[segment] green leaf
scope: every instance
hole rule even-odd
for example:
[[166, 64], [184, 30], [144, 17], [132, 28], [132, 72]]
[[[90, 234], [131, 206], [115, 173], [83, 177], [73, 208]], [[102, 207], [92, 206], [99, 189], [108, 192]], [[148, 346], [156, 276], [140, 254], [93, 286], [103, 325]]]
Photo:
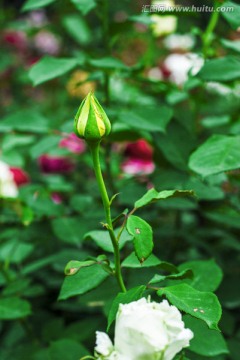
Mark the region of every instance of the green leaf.
[[240, 53], [240, 40], [231, 41], [226, 39], [221, 39], [221, 43], [225, 48], [238, 52], [236, 53]]
[[142, 268], [153, 267], [157, 267], [160, 269], [174, 273], [178, 273], [178, 269], [173, 264], [163, 261], [159, 260], [156, 256], [152, 254], [142, 263], [140, 262], [135, 254], [136, 253], [132, 253], [123, 261], [121, 265], [122, 267], [131, 268]]
[[201, 124], [206, 128], [212, 128], [221, 126], [226, 125], [230, 123], [231, 119], [230, 115], [223, 115], [219, 116], [212, 116], [206, 117], [201, 120]]
[[15, 134], [11, 133], [4, 136], [2, 143], [2, 149], [4, 152], [7, 151], [14, 149], [14, 148], [27, 146], [31, 144], [35, 141], [35, 136], [29, 135], [23, 135]]
[[85, 45], [89, 43], [91, 40], [92, 36], [85, 19], [80, 16], [76, 14], [72, 15], [69, 15], [63, 18], [63, 24], [65, 28], [68, 33], [77, 43], [81, 45]]
[[70, 297], [83, 294], [95, 288], [103, 282], [109, 275], [108, 273], [104, 271], [100, 265], [95, 265], [83, 268], [77, 273], [73, 276], [69, 276], [65, 277], [58, 300], [64, 300]]
[[26, 300], [23, 300], [17, 297], [7, 297], [9, 298], [4, 298], [0, 299], [0, 319], [3, 320], [11, 320], [23, 318], [31, 314], [31, 310], [30, 305]]
[[34, 213], [32, 209], [30, 207], [22, 205], [21, 213], [20, 218], [23, 225], [28, 226], [33, 222], [34, 218]]
[[163, 275], [155, 274], [153, 278], [149, 281], [149, 284], [153, 284], [161, 282], [167, 279], [174, 280], [180, 280], [188, 278], [192, 279], [193, 277], [193, 273], [191, 269], [187, 269], [175, 274], [167, 275]]
[[202, 321], [194, 318], [188, 315], [184, 316], [184, 322], [187, 328], [189, 328], [194, 332], [194, 336], [190, 343], [190, 347], [188, 349], [195, 353], [203, 356], [210, 357], [216, 356], [222, 354], [228, 354], [228, 351], [226, 343], [221, 333], [217, 331], [209, 329], [206, 324]]
[[61, 240], [66, 243], [75, 244], [80, 244], [83, 240], [84, 235], [85, 233], [88, 229], [88, 224], [80, 218], [57, 218], [52, 221], [52, 227], [55, 235]]
[[166, 134], [159, 133], [153, 135], [154, 141], [154, 145], [168, 161], [173, 167], [179, 169], [180, 171], [187, 170], [187, 164], [189, 156], [191, 152], [194, 148], [196, 143], [193, 132], [192, 134], [185, 128], [176, 122], [172, 122], [168, 125]]
[[240, 136], [213, 135], [195, 151], [194, 151], [190, 157], [189, 164], [190, 169], [202, 175], [203, 176], [207, 176], [230, 170], [236, 169], [240, 167]]
[[68, 276], [75, 275], [81, 268], [91, 266], [97, 263], [93, 260], [80, 261], [72, 260], [70, 261], [69, 261], [64, 270], [65, 275], [70, 275]]
[[12, 296], [16, 295], [21, 296], [19, 295], [25, 294], [26, 289], [28, 289], [31, 282], [32, 281], [28, 278], [19, 277], [19, 278], [10, 282], [6, 286], [3, 290], [2, 293], [4, 296]]
[[0, 247], [0, 260], [3, 261], [8, 261], [9, 263], [13, 263], [17, 264], [22, 262], [23, 261], [32, 253], [34, 249], [34, 245], [32, 243], [20, 242], [19, 239], [14, 239], [14, 238], [6, 242], [1, 244]]
[[49, 129], [48, 120], [43, 116], [36, 111], [34, 110], [21, 110], [17, 112], [6, 116], [1, 120], [0, 127], [0, 132], [8, 132], [13, 130], [25, 132], [44, 133], [48, 131]]
[[206, 218], [221, 224], [221, 226], [226, 226], [232, 228], [240, 229], [239, 215], [239, 211], [234, 210], [230, 207], [224, 207], [214, 211], [206, 211], [205, 210], [204, 215]]
[[230, 9], [227, 11], [221, 11], [221, 14], [234, 30], [237, 30], [240, 26], [240, 5], [230, 1], [226, 1], [228, 2], [224, 2], [223, 6], [224, 8], [228, 7], [228, 8], [232, 8], [230, 12]]
[[128, 217], [126, 226], [127, 230], [134, 238], [134, 246], [136, 254], [140, 262], [144, 262], [150, 255], [152, 253], [153, 245], [154, 247], [153, 240], [152, 227], [145, 221], [139, 217], [132, 215]]
[[17, 150], [12, 150], [5, 152], [1, 154], [1, 161], [3, 161], [7, 163], [10, 166], [24, 168], [25, 164], [25, 160], [21, 153], [16, 149]]
[[194, 192], [199, 200], [219, 200], [224, 199], [225, 195], [223, 190], [218, 186], [210, 185], [201, 179], [197, 177], [190, 177], [184, 184], [184, 188], [188, 188], [193, 189]]
[[185, 93], [181, 88], [181, 91], [177, 90], [174, 90], [170, 91], [166, 97], [167, 103], [170, 105], [175, 105], [179, 103], [188, 99], [189, 95], [186, 91]]
[[223, 274], [221, 268], [217, 265], [213, 259], [209, 260], [204, 260], [190, 261], [182, 264], [178, 267], [180, 271], [188, 269], [192, 270], [194, 276], [192, 280], [184, 280], [187, 282], [194, 288], [200, 291], [208, 291], [212, 292], [216, 290], [219, 286], [223, 278]]
[[71, 1], [80, 12], [84, 15], [88, 14], [90, 11], [96, 7], [96, 0], [71, 0]]
[[77, 59], [71, 58], [56, 58], [48, 56], [44, 56], [44, 57], [40, 59], [37, 63], [32, 66], [29, 72], [29, 76], [34, 86], [41, 84], [45, 82], [63, 75], [71, 70], [76, 67], [78, 63]]
[[50, 150], [57, 148], [59, 143], [61, 139], [61, 137], [57, 135], [49, 135], [45, 137], [35, 143], [34, 146], [31, 147], [30, 155], [32, 158], [33, 159], [37, 159], [40, 155], [45, 154], [50, 152]]
[[[70, 250], [65, 250], [57, 253], [53, 255], [47, 256], [43, 258], [38, 259], [27, 265], [25, 265], [21, 272], [24, 275], [26, 275], [40, 270], [47, 266], [51, 267], [52, 266], [57, 263], [64, 264], [68, 261], [68, 259], [73, 257], [76, 256], [76, 249], [72, 249]], [[88, 255], [87, 253], [82, 250], [79, 254], [79, 257], [81, 257], [83, 261]]]
[[113, 301], [108, 315], [108, 324], [107, 331], [108, 331], [113, 321], [115, 320], [118, 309], [120, 304], [127, 304], [138, 300], [142, 297], [146, 287], [142, 285], [129, 290], [127, 292], [118, 294]]
[[38, 9], [46, 6], [56, 1], [57, 0], [27, 0], [24, 4], [22, 8], [22, 12], [32, 10]]
[[[105, 251], [111, 252], [113, 253], [114, 251], [110, 236], [107, 230], [94, 230], [96, 231], [91, 231], [87, 233], [84, 237], [84, 240], [93, 240], [99, 247]], [[119, 243], [119, 248], [122, 249], [126, 243], [127, 242], [132, 240], [133, 239], [131, 235], [125, 230], [122, 233]], [[115, 229], [115, 234], [117, 235], [119, 231], [119, 229]]]
[[239, 360], [239, 355], [240, 343], [240, 339], [238, 338], [232, 338], [234, 339], [229, 339], [228, 341], [228, 345], [230, 350], [231, 358], [233, 360]]
[[234, 80], [240, 78], [240, 59], [232, 56], [226, 56], [228, 57], [224, 57], [206, 61], [206, 62], [197, 75], [199, 77], [203, 80], [208, 81], [222, 81], [222, 82]]
[[126, 70], [129, 68], [125, 64], [118, 59], [117, 58], [109, 57], [105, 57], [100, 59], [95, 59], [89, 60], [89, 64], [93, 66], [94, 67], [103, 69], [120, 70]]
[[164, 200], [168, 198], [174, 197], [178, 197], [191, 196], [195, 193], [191, 190], [166, 190], [158, 192], [158, 191], [153, 188], [152, 188], [141, 198], [135, 202], [134, 207], [136, 208], [140, 208], [149, 204], [153, 202], [155, 202], [159, 200]]
[[64, 355], [64, 360], [77, 360], [81, 358], [81, 357], [89, 354], [88, 350], [83, 346], [76, 341], [72, 339], [61, 339], [51, 343], [49, 350], [50, 358], [50, 360], [63, 360], [63, 353]]
[[133, 15], [128, 17], [128, 20], [131, 21], [139, 23], [141, 23], [147, 26], [152, 24], [153, 22], [154, 24], [154, 21], [151, 17], [146, 14], [143, 13], [139, 15]]
[[216, 295], [210, 292], [203, 292], [196, 290], [190, 286], [186, 284], [177, 285], [164, 288], [157, 291], [157, 295], [161, 296], [165, 295], [170, 302], [178, 308], [178, 309], [187, 313], [206, 322], [210, 329], [218, 330], [218, 323], [221, 317], [222, 312], [220, 304]]
[[139, 131], [140, 130], [144, 130], [150, 132], [165, 132], [166, 127], [173, 115], [172, 109], [165, 106], [157, 107], [143, 106], [145, 107], [139, 106], [138, 108], [134, 108], [134, 112], [132, 111], [122, 111], [119, 115], [119, 121], [120, 121], [128, 125], [129, 127]]

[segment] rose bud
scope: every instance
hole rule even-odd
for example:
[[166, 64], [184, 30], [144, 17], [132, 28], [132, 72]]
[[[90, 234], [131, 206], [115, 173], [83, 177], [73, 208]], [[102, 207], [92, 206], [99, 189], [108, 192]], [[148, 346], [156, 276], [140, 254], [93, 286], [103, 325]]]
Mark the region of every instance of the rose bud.
[[109, 134], [111, 130], [111, 125], [109, 120], [105, 112], [94, 95], [90, 92], [87, 96], [82, 102], [79, 108], [75, 118], [74, 125], [74, 129], [77, 136], [84, 139], [88, 142], [97, 142], [101, 141], [101, 139]]

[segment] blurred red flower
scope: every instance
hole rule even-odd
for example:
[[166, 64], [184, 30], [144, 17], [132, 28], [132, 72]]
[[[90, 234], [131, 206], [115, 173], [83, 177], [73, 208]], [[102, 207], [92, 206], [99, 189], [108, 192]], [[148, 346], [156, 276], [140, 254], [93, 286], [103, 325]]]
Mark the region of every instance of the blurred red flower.
[[13, 179], [15, 183], [18, 187], [25, 184], [29, 183], [30, 181], [28, 174], [23, 170], [20, 168], [14, 167], [10, 167], [9, 169], [13, 176]]
[[40, 156], [39, 160], [38, 160], [40, 168], [43, 173], [50, 173], [48, 174], [54, 173], [58, 173], [62, 174], [69, 173], [73, 171], [75, 167], [75, 165], [72, 160], [66, 157], [60, 156], [52, 156], [45, 154], [41, 156]]
[[133, 175], [140, 174], [149, 174], [153, 172], [155, 168], [155, 165], [153, 161], [153, 152], [152, 147], [143, 139], [141, 139], [136, 142], [128, 144], [125, 151], [125, 156], [126, 154], [127, 158], [122, 164], [122, 169], [125, 173]]
[[8, 30], [10, 31], [6, 31], [3, 35], [3, 38], [4, 42], [14, 47], [19, 50], [25, 50], [27, 47], [27, 37], [25, 33], [21, 31]]

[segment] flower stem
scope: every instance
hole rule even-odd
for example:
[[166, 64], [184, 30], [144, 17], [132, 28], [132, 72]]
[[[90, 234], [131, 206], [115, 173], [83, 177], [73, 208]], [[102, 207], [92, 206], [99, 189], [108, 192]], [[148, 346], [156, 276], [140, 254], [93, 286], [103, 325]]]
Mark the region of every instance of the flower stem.
[[113, 247], [114, 251], [115, 265], [115, 275], [119, 285], [122, 291], [126, 293], [126, 288], [122, 277], [120, 259], [119, 245], [113, 229], [111, 214], [110, 203], [108, 195], [103, 178], [100, 163], [99, 154], [100, 142], [95, 143], [88, 143], [91, 151], [93, 162], [95, 174], [97, 181], [99, 189], [101, 195], [104, 208], [107, 225], [107, 229], [109, 233]]
[[212, 42], [213, 32], [218, 22], [219, 16], [220, 16], [220, 12], [216, 11], [217, 6], [219, 5], [217, 0], [214, 3], [214, 9], [212, 13], [207, 27], [202, 37], [203, 45], [203, 52], [205, 59], [208, 55], [209, 48]]

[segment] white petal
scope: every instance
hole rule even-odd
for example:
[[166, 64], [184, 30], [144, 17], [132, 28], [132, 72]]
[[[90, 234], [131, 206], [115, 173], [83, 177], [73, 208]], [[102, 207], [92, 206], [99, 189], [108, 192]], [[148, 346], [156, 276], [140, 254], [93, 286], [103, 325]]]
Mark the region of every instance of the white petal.
[[96, 334], [96, 344], [95, 351], [100, 354], [105, 356], [109, 356], [114, 349], [113, 346], [112, 342], [108, 335], [106, 333], [97, 331]]

